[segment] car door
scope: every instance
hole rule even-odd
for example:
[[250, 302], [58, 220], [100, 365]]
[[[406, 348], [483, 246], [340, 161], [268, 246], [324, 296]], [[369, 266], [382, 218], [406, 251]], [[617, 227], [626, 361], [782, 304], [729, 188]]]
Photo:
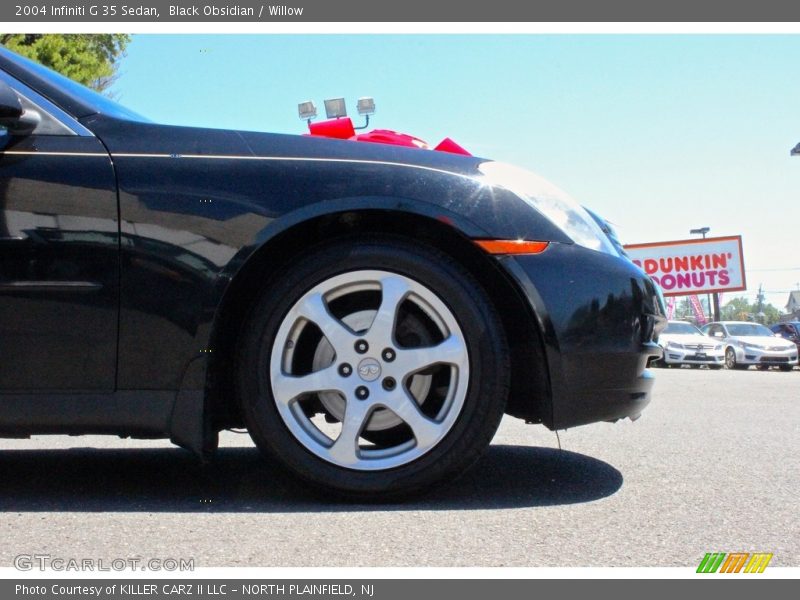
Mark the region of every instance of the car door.
[[0, 136], [0, 392], [57, 391], [111, 391], [115, 389], [119, 293], [119, 227], [116, 185], [112, 162], [103, 145], [80, 123], [0, 69], [0, 84], [15, 91], [24, 110], [38, 113], [38, 123], [31, 133], [10, 135], [5, 127]]

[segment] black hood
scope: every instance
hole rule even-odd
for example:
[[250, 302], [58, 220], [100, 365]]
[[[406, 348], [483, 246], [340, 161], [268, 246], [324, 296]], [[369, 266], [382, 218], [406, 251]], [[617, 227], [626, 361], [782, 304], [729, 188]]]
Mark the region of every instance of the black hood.
[[359, 142], [309, 136], [164, 125], [116, 119], [102, 114], [96, 114], [80, 119], [82, 123], [102, 140], [112, 154], [128, 153], [149, 154], [206, 155], [321, 158], [406, 164], [471, 176], [478, 174], [477, 168], [485, 159], [470, 156], [370, 142]]

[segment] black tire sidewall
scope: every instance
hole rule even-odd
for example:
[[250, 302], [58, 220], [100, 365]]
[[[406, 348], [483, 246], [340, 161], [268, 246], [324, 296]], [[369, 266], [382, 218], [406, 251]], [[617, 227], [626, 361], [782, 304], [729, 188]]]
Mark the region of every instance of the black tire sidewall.
[[[399, 240], [365, 240], [361, 239], [318, 247], [295, 262], [276, 280], [265, 286], [250, 313], [239, 345], [237, 379], [239, 400], [251, 435], [259, 448], [298, 475], [315, 484], [349, 495], [400, 495], [424, 489], [438, 481], [452, 478], [471, 465], [489, 443], [498, 426], [504, 410], [509, 384], [509, 361], [507, 345], [500, 320], [485, 293], [466, 269], [436, 249]], [[411, 463], [383, 471], [364, 472], [342, 468], [320, 458], [304, 447], [287, 428], [275, 405], [269, 380], [269, 366], [274, 338], [288, 311], [301, 296], [316, 285], [334, 276], [361, 269], [383, 270], [400, 274], [424, 284], [446, 304], [458, 321], [467, 344], [470, 360], [470, 380], [461, 413], [449, 432], [431, 451]]]

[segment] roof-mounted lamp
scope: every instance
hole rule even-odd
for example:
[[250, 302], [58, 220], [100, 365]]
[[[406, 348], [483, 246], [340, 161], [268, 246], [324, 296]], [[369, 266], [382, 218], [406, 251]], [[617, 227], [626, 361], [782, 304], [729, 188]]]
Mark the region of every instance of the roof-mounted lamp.
[[344, 98], [334, 98], [332, 99], [325, 99], [324, 102], [327, 118], [330, 119], [338, 118], [347, 116], [346, 104]]
[[306, 121], [310, 124], [313, 119], [317, 117], [317, 109], [313, 101], [305, 101], [298, 104], [298, 112], [299, 118]]
[[[333, 98], [323, 100], [327, 119], [336, 119], [348, 116], [347, 115], [346, 103], [344, 98]], [[369, 125], [370, 116], [374, 114], [376, 110], [374, 99], [371, 97], [362, 97], [358, 99], [356, 107], [359, 115], [365, 117], [365, 124], [361, 127], [356, 127], [353, 129], [366, 129]], [[317, 117], [317, 109], [313, 101], [309, 101], [298, 103], [298, 112], [299, 118], [306, 121], [310, 124], [313, 119]]]
[[358, 114], [365, 117], [365, 124], [361, 127], [355, 129], [366, 129], [369, 125], [370, 116], [374, 114], [376, 109], [374, 99], [371, 97], [360, 97], [357, 102], [357, 110]]

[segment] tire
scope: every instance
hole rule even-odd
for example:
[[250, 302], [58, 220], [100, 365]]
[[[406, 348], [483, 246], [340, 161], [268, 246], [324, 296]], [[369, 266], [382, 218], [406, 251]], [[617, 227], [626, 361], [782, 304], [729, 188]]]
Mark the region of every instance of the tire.
[[694, 364], [689, 364], [690, 368], [695, 369], [699, 369], [701, 366], [702, 365]]
[[767, 371], [771, 368], [770, 367], [769, 365], [757, 365], [756, 368], [757, 370], [762, 371]]
[[793, 370], [793, 366], [791, 365], [779, 365], [780, 370], [785, 372], [789, 372]]
[[714, 370], [721, 370], [723, 367], [723, 365], [714, 364], [710, 364], [709, 367], [709, 369]]
[[744, 370], [748, 369], [748, 365], [743, 365], [738, 363], [736, 357], [735, 351], [732, 347], [728, 347], [725, 352], [725, 365], [727, 369]]
[[438, 250], [399, 239], [358, 239], [318, 247], [294, 262], [282, 277], [262, 289], [246, 320], [237, 355], [237, 392], [249, 431], [259, 450], [308, 482], [348, 497], [387, 499], [418, 492], [459, 475], [474, 463], [490, 442], [503, 416], [510, 382], [509, 351], [501, 321], [483, 289], [462, 266]]

